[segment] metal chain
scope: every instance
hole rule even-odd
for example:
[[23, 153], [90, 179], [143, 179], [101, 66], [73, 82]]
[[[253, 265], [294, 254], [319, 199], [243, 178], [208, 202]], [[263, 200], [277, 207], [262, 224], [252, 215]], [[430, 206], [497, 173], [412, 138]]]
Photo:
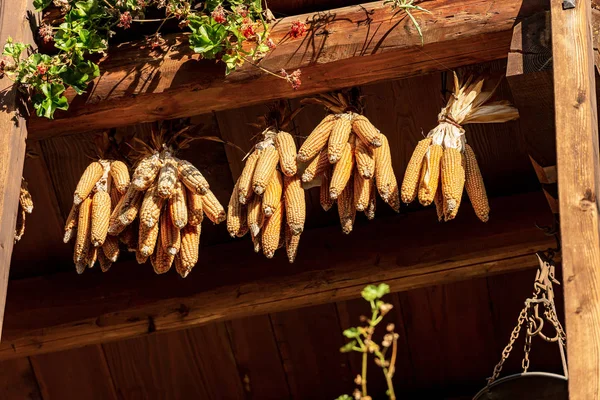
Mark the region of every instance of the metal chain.
[[530, 362], [529, 357], [529, 356], [531, 349], [532, 335], [526, 333], [525, 338], [524, 353], [524, 357], [521, 364], [523, 369], [524, 374], [528, 371]]
[[520, 334], [521, 327], [526, 320], [527, 316], [528, 306], [526, 305], [522, 310], [519, 315], [517, 323], [511, 334], [509, 342], [503, 350], [501, 359], [495, 367], [493, 373], [492, 377], [488, 378], [488, 386], [496, 380], [499, 376], [505, 362], [509, 357], [514, 345]]

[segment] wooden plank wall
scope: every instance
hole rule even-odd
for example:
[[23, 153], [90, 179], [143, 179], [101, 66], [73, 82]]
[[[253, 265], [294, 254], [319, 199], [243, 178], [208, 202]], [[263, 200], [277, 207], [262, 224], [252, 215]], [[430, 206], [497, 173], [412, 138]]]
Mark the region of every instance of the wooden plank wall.
[[[343, 393], [352, 393], [354, 376], [361, 370], [358, 355], [339, 354], [338, 349], [344, 342], [342, 330], [358, 323], [359, 316], [369, 310], [365, 301], [357, 300], [213, 324], [197, 328], [81, 348], [0, 363], [0, 399], [28, 399], [60, 400], [79, 399], [290, 399], [332, 399]], [[400, 352], [396, 382], [397, 391], [403, 399], [446, 399], [474, 394], [485, 382], [508, 339], [524, 300], [531, 294], [535, 271], [525, 271], [514, 274], [451, 284], [389, 295], [388, 299], [395, 307], [385, 320], [395, 323], [400, 336]], [[531, 369], [559, 372], [560, 361], [557, 348], [540, 340], [534, 340]], [[386, 387], [375, 366], [369, 366], [370, 391], [379, 399]], [[505, 368], [505, 373], [518, 372], [522, 355], [521, 340]], [[561, 291], [556, 304], [562, 304]]]

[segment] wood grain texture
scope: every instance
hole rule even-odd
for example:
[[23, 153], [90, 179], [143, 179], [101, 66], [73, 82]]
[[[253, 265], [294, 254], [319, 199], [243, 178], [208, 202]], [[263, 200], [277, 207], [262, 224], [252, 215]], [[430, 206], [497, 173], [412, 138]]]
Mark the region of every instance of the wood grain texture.
[[[146, 46], [127, 44], [119, 46], [101, 62], [102, 75], [95, 81], [85, 97], [77, 98], [66, 113], [57, 112], [55, 121], [32, 118], [29, 123], [35, 139], [51, 136], [171, 118], [181, 117], [257, 104], [276, 99], [298, 97], [350, 86], [421, 74], [506, 57], [515, 21], [545, 7], [542, 1], [509, 0], [491, 3], [485, 0], [471, 0], [458, 3], [451, 0], [441, 0], [427, 4], [431, 14], [415, 13], [424, 35], [423, 47], [420, 38], [409, 18], [398, 15], [387, 5], [377, 2], [331, 10], [327, 12], [283, 18], [273, 27], [272, 36], [278, 47], [261, 62], [264, 67], [273, 71], [302, 69], [303, 86], [296, 91], [285, 81], [262, 73], [249, 65], [226, 77], [222, 66], [208, 60], [198, 63], [198, 54], [191, 54], [184, 35], [166, 37], [169, 52], [154, 53]], [[293, 40], [286, 36], [294, 20], [310, 21], [311, 31], [307, 36]]]
[[42, 400], [38, 384], [28, 357], [16, 359], [4, 361], [0, 363], [0, 398], [8, 400]]
[[342, 236], [338, 226], [307, 231], [303, 238], [302, 252], [293, 266], [288, 265], [285, 255], [281, 253], [272, 261], [251, 253], [249, 244], [242, 241], [204, 248], [199, 267], [186, 280], [156, 276], [150, 269], [124, 263], [107, 274], [57, 274], [43, 278], [12, 282], [10, 301], [7, 306], [6, 337], [0, 345], [0, 358], [14, 357], [141, 335], [155, 331], [173, 330], [220, 320], [279, 311], [352, 298], [369, 282], [387, 281], [395, 292], [533, 267], [538, 262], [530, 255], [553, 244], [534, 224], [548, 224], [551, 215], [544, 206], [544, 198], [541, 192], [492, 200], [493, 218], [485, 225], [477, 221], [476, 216], [467, 214], [448, 224], [438, 224], [434, 209], [358, 224], [351, 236]]
[[[18, 201], [25, 155], [25, 141], [27, 137], [26, 123], [23, 114], [23, 108], [16, 88], [8, 77], [1, 77], [0, 82], [0, 144], [0, 336], [1, 338], [11, 257], [14, 241]], [[15, 41], [33, 44], [27, 12], [33, 10], [27, 0], [12, 1], [2, 0], [0, 4], [0, 43], [4, 43], [8, 37], [12, 37]], [[36, 14], [31, 14], [33, 18]]]
[[74, 399], [72, 398], [95, 400], [118, 400], [102, 348], [99, 344], [86, 347], [32, 357], [31, 361], [44, 399]]
[[571, 400], [600, 399], [600, 233], [598, 209], [598, 200], [600, 196], [600, 171], [598, 143], [598, 124], [591, 25], [591, 5], [589, 1], [578, 1], [574, 9], [563, 11], [560, 2], [551, 2], [552, 38], [553, 47], [555, 110], [558, 176], [565, 299], [566, 327], [568, 336], [569, 384], [569, 396]]

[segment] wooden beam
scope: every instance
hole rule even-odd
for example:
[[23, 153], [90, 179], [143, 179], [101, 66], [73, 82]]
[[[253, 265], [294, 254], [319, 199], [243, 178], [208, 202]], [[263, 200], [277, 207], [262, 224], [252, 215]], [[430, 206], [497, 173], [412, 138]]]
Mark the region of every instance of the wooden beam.
[[123, 262], [115, 265], [108, 274], [90, 272], [81, 276], [71, 273], [11, 282], [4, 340], [0, 344], [0, 359], [35, 354], [187, 327], [240, 317], [274, 312], [357, 297], [364, 285], [375, 282], [387, 282], [394, 292], [534, 267], [538, 264], [533, 252], [555, 245], [553, 241], [533, 225], [550, 223], [552, 214], [543, 206], [545, 200], [541, 192], [492, 200], [492, 219], [486, 224], [478, 222], [467, 205], [457, 220], [447, 224], [439, 224], [433, 209], [368, 222], [358, 218], [354, 233], [344, 236], [338, 226], [309, 230], [303, 234], [299, 257], [293, 265], [288, 264], [283, 251], [270, 261], [252, 252], [249, 238], [202, 249], [200, 263], [186, 280], [179, 279], [175, 273], [156, 277], [149, 266]]
[[[17, 208], [25, 155], [25, 142], [27, 135], [26, 123], [19, 109], [20, 103], [18, 93], [9, 78], [0, 76], [0, 102], [2, 110], [0, 114], [0, 273], [0, 337], [2, 332], [11, 257], [14, 242]], [[28, 43], [33, 43], [31, 35], [29, 22], [27, 18], [28, 6], [28, 1], [24, 0], [14, 1], [0, 0], [0, 43], [4, 43], [9, 36], [16, 41]]]
[[575, 8], [563, 10], [561, 1], [551, 1], [551, 10], [557, 156], [563, 267], [569, 377], [569, 399], [574, 400], [600, 399], [600, 233], [598, 207], [600, 195], [600, 175], [597, 108], [592, 37], [591, 1], [577, 0]]
[[[74, 100], [68, 112], [57, 112], [55, 120], [32, 118], [29, 123], [32, 139], [172, 118], [191, 116], [204, 113], [262, 103], [276, 99], [298, 97], [336, 89], [396, 78], [412, 76], [506, 57], [515, 21], [547, 7], [542, 0], [505, 0], [491, 3], [487, 0], [439, 0], [425, 4], [432, 14], [415, 13], [424, 34], [423, 45], [411, 21], [379, 1], [322, 12], [284, 18], [273, 26], [272, 37], [279, 46], [260, 63], [266, 68], [273, 71], [302, 69], [302, 86], [296, 91], [286, 82], [263, 73], [249, 65], [226, 77], [222, 66], [211, 61], [199, 61], [189, 48], [186, 35], [173, 35], [166, 38], [168, 50], [160, 54], [138, 43], [122, 45], [110, 51], [100, 65], [102, 74], [89, 89], [87, 95]], [[307, 21], [312, 29], [304, 38], [292, 39], [287, 35], [292, 22], [298, 20]]]

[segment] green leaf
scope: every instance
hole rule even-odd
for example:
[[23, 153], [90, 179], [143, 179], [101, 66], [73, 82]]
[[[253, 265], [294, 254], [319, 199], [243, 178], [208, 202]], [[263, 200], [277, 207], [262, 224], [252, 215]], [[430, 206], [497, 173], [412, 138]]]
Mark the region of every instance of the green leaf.
[[82, 94], [90, 81], [99, 76], [99, 70], [98, 66], [90, 61], [83, 62], [74, 67], [68, 68], [60, 75], [64, 83], [74, 88], [77, 94]]
[[356, 346], [357, 342], [356, 340], [352, 340], [340, 348], [340, 352], [345, 353], [347, 353], [353, 351], [355, 346]]
[[52, 0], [34, 0], [33, 2], [34, 8], [35, 6], [36, 11], [41, 11], [48, 7], [51, 4]]
[[349, 328], [343, 331], [343, 335], [348, 338], [356, 338], [360, 337], [360, 332], [358, 328], [354, 327], [350, 328]]
[[381, 298], [386, 294], [390, 293], [389, 285], [385, 284], [386, 283], [382, 283], [378, 285], [369, 285], [363, 289], [361, 293], [362, 297], [367, 301], [371, 302]]
[[54, 113], [57, 109], [66, 110], [68, 109], [68, 100], [63, 94], [65, 90], [65, 85], [53, 83], [43, 82], [39, 87], [40, 93], [35, 94], [33, 99], [34, 107], [38, 116], [53, 119]]
[[8, 37], [4, 46], [3, 55], [9, 56], [16, 60], [18, 60], [25, 49], [29, 47], [28, 45], [21, 43], [17, 42], [13, 42], [12, 38]]
[[343, 395], [342, 395], [335, 399], [336, 400], [354, 400], [354, 398], [346, 394], [345, 394]]

